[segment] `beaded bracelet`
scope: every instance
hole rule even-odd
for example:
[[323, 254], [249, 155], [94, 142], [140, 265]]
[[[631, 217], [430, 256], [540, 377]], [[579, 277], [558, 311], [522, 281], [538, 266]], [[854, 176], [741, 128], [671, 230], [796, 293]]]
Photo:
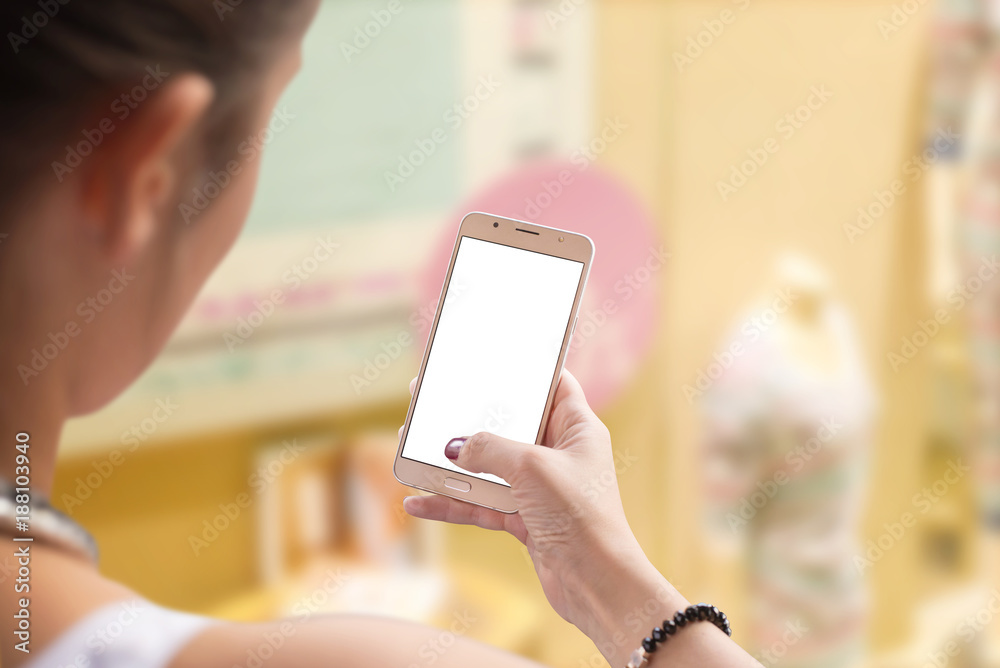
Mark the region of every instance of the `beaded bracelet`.
[[640, 668], [646, 665], [660, 643], [666, 643], [669, 638], [675, 634], [679, 628], [698, 621], [709, 621], [731, 638], [732, 632], [728, 619], [724, 613], [714, 606], [706, 604], [696, 604], [676, 613], [672, 619], [665, 620], [662, 625], [653, 629], [651, 636], [643, 639], [641, 647], [633, 652], [626, 668]]

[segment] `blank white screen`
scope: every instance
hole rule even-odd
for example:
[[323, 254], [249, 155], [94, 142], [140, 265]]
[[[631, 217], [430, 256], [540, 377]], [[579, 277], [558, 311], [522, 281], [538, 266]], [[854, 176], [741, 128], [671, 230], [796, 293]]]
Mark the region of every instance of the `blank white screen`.
[[[462, 236], [450, 282], [402, 453], [405, 458], [472, 475], [452, 464], [443, 454], [445, 445], [454, 438], [486, 431], [520, 442], [535, 443], [584, 266], [583, 263]], [[506, 485], [501, 478], [483, 473], [475, 477]]]

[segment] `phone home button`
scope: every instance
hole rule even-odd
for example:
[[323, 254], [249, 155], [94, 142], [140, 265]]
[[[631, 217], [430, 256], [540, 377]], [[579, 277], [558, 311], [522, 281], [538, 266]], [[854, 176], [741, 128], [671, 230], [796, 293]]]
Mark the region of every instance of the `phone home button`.
[[471, 489], [471, 484], [464, 481], [452, 478], [445, 478], [444, 483], [445, 487], [457, 491], [465, 493], [469, 492]]

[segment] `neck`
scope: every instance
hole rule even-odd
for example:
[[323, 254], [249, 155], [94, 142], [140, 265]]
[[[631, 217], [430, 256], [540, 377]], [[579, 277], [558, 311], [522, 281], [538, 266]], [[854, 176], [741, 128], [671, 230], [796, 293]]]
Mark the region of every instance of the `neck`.
[[[29, 447], [27, 451], [31, 493], [35, 495], [51, 496], [59, 438], [67, 415], [63, 376], [71, 355], [64, 353], [56, 356], [35, 374], [33, 366], [34, 350], [44, 351], [49, 341], [45, 332], [53, 330], [40, 325], [37, 319], [38, 306], [31, 308], [30, 301], [8, 293], [0, 296], [0, 317], [5, 323], [0, 329], [0, 476], [12, 482], [25, 471], [17, 468], [18, 434], [27, 434]], [[36, 360], [35, 366], [42, 367]]]
[[[12, 240], [0, 246], [0, 282], [5, 288], [0, 294], [0, 373], [0, 476], [10, 481], [25, 473], [23, 469], [17, 469], [18, 434], [28, 434], [29, 487], [33, 495], [51, 496], [60, 434], [68, 413], [67, 391], [73, 385], [67, 383], [76, 355], [72, 349], [58, 349], [52, 342], [51, 332], [61, 333], [66, 325], [68, 308], [52, 296], [46, 278], [54, 280], [51, 273], [39, 275], [24, 250], [38, 241], [33, 236], [47, 232], [37, 226], [15, 227], [18, 232], [11, 232]], [[24, 276], [37, 276], [37, 280], [24, 280]]]
[[22, 468], [17, 468], [17, 456], [23, 453], [16, 447], [25, 437], [18, 434], [27, 434], [28, 476], [30, 480], [29, 487], [33, 495], [51, 496], [59, 439], [65, 419], [53, 401], [46, 402], [36, 398], [36, 392], [24, 386], [16, 376], [17, 385], [4, 382], [2, 394], [5, 398], [0, 404], [0, 476], [12, 482], [26, 471]]

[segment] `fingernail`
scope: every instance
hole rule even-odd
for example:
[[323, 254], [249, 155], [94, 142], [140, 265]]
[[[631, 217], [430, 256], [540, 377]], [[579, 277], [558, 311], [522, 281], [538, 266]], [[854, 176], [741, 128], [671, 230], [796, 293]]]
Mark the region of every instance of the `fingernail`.
[[462, 447], [467, 440], [466, 437], [452, 439], [446, 446], [444, 452], [444, 453], [447, 458], [453, 461], [457, 460], [459, 456]]

